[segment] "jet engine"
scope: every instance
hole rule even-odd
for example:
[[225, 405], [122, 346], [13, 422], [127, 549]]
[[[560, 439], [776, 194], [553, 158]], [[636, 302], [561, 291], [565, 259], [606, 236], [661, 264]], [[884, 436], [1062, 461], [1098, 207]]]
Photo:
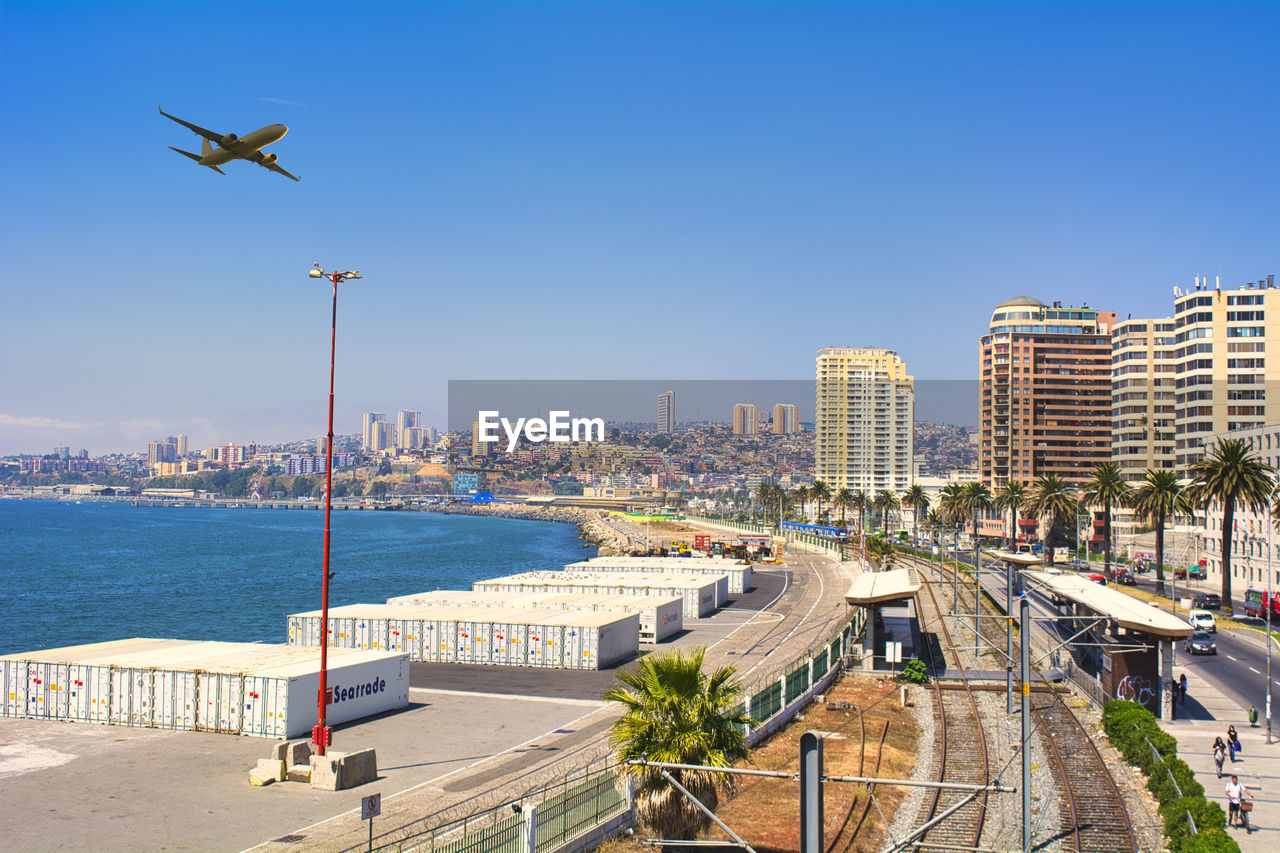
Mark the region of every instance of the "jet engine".
[[273, 153], [267, 153], [263, 155], [260, 165], [268, 167], [274, 164], [277, 160], [277, 154]]
[[223, 147], [226, 147], [232, 145], [238, 141], [238, 137], [233, 133], [228, 133], [221, 138], [220, 143]]

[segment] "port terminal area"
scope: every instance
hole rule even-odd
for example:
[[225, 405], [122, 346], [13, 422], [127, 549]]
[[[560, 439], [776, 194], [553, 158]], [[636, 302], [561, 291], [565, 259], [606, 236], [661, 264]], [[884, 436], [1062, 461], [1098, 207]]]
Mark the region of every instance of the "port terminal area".
[[[246, 776], [257, 760], [268, 756], [270, 741], [255, 737], [14, 718], [0, 718], [0, 835], [14, 851], [189, 848], [204, 850], [338, 850], [365, 844], [368, 828], [360, 819], [361, 796], [381, 792], [380, 832], [448, 809], [469, 807], [522, 792], [607, 752], [607, 731], [620, 712], [600, 699], [620, 669], [634, 664], [634, 659], [600, 671], [575, 671], [458, 664], [410, 663], [408, 708], [335, 727], [333, 749], [377, 749], [379, 778], [364, 786], [332, 793], [289, 784], [251, 788]], [[706, 666], [737, 666], [745, 684], [771, 675], [848, 620], [850, 611], [844, 597], [852, 579], [850, 568], [825, 555], [790, 550], [783, 565], [753, 566], [754, 589], [733, 595], [709, 618], [685, 621], [685, 631], [659, 648], [706, 646]]]

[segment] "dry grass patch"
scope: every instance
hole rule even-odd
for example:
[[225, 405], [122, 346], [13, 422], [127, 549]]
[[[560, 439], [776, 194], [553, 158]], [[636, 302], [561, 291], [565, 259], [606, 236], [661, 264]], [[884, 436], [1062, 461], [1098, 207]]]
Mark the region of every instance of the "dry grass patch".
[[[802, 717], [752, 752], [750, 765], [756, 768], [794, 772], [798, 769], [800, 736], [810, 730], [825, 732], [824, 763], [825, 773], [903, 778], [909, 777], [914, 767], [920, 730], [911, 714], [898, 703], [899, 685], [893, 682], [849, 674], [827, 692], [825, 704], [809, 705]], [[799, 848], [799, 781], [743, 777], [739, 793], [719, 807], [716, 815], [761, 853], [785, 853]], [[884, 825], [863, 786], [851, 783], [829, 783], [824, 786], [825, 838], [831, 849], [879, 850], [885, 838]], [[880, 809], [890, 820], [909, 789], [882, 787], [876, 793]], [[706, 832], [705, 838], [723, 838], [719, 829]]]

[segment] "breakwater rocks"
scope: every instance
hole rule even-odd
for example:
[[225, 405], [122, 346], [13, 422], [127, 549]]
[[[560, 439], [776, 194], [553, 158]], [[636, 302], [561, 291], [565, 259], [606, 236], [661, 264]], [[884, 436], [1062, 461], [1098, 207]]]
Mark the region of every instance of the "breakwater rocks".
[[600, 556], [626, 554], [639, 545], [606, 521], [608, 515], [597, 511], [568, 507], [545, 507], [514, 504], [497, 503], [493, 504], [431, 504], [420, 507], [425, 511], [441, 513], [497, 517], [576, 524], [583, 538], [598, 545]]

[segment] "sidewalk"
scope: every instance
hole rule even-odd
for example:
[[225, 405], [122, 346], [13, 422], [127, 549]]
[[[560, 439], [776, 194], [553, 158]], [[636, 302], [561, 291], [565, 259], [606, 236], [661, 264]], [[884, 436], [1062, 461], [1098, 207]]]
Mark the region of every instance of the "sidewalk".
[[[1208, 798], [1219, 803], [1225, 812], [1227, 805], [1224, 787], [1233, 772], [1247, 788], [1256, 804], [1251, 814], [1252, 832], [1228, 827], [1228, 832], [1239, 844], [1244, 853], [1275, 851], [1280, 843], [1280, 738], [1268, 747], [1265, 742], [1265, 728], [1261, 725], [1251, 728], [1245, 712], [1193, 670], [1188, 670], [1187, 700], [1176, 705], [1177, 720], [1158, 722], [1162, 729], [1177, 739], [1179, 756], [1195, 771], [1197, 780], [1204, 786]], [[1222, 736], [1225, 742], [1227, 728], [1234, 724], [1243, 748], [1234, 765], [1229, 759], [1224, 763], [1223, 778], [1217, 778], [1213, 763], [1212, 748], [1215, 737]]]

